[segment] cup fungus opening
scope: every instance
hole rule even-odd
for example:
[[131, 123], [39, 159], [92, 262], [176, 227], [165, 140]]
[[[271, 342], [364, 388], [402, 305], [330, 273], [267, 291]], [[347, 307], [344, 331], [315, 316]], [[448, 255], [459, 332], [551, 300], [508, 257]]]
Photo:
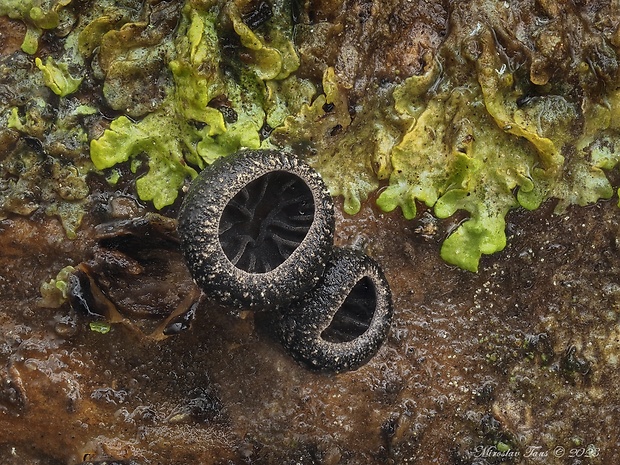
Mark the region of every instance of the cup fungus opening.
[[366, 276], [358, 281], [349, 293], [340, 307], [334, 315], [327, 328], [322, 331], [320, 337], [328, 342], [337, 343], [343, 343], [353, 341], [365, 333], [370, 326], [376, 309], [377, 299], [375, 285], [370, 277]]
[[292, 173], [284, 171], [275, 171], [264, 174], [241, 188], [228, 203], [223, 210], [220, 218], [218, 231], [219, 239], [223, 252], [234, 266], [248, 273], [267, 273], [281, 265], [299, 246], [305, 238], [313, 223], [315, 211], [315, 201], [311, 190], [303, 179]]

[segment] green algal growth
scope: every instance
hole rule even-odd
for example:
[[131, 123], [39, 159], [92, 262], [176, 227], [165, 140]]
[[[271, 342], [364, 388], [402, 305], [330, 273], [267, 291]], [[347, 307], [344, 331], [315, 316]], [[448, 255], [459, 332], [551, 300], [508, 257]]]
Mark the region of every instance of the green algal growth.
[[40, 288], [42, 299], [39, 303], [39, 306], [47, 308], [58, 308], [68, 300], [69, 296], [69, 279], [75, 270], [74, 266], [68, 266], [63, 268], [58, 272], [57, 276], [49, 281], [42, 284]]
[[[509, 131], [523, 131], [511, 121], [502, 121], [502, 127], [511, 129], [500, 130], [488, 109], [490, 104], [485, 98], [484, 89], [473, 83], [455, 88], [454, 83], [446, 81], [428, 98], [427, 93], [433, 83], [429, 77], [439, 74], [432, 65], [424, 75], [410, 78], [394, 94], [396, 108], [411, 124], [399, 144], [394, 147], [391, 158], [393, 169], [389, 187], [378, 197], [378, 205], [388, 212], [399, 206], [406, 218], [412, 219], [416, 214], [416, 200], [432, 207], [439, 218], [447, 218], [462, 210], [469, 212], [469, 219], [461, 224], [444, 242], [441, 252], [443, 259], [475, 272], [482, 254], [490, 254], [503, 249], [506, 244], [504, 215], [519, 204], [513, 193], [516, 187], [525, 193], [533, 190], [532, 171], [539, 160], [531, 145], [525, 140], [512, 137]], [[491, 71], [496, 79], [496, 85], [512, 85], [512, 75], [492, 66]]]
[[510, 445], [504, 442], [500, 441], [499, 440], [496, 444], [496, 448], [498, 452], [505, 454], [509, 453], [512, 449]]
[[18, 109], [17, 107], [13, 107], [10, 109], [10, 113], [7, 119], [7, 128], [14, 129], [20, 131], [24, 131], [24, 125], [21, 120], [19, 116]]
[[111, 330], [111, 325], [110, 323], [97, 321], [95, 322], [91, 322], [89, 323], [89, 327], [92, 332], [100, 333], [101, 334], [106, 334], [110, 332]]
[[[441, 255], [446, 261], [472, 271], [477, 271], [481, 256], [502, 250], [506, 246], [505, 217], [510, 209], [520, 206], [534, 210], [547, 198], [558, 198], [558, 212], [570, 204], [584, 205], [612, 196], [613, 190], [602, 169], [612, 169], [618, 163], [620, 152], [616, 149], [618, 101], [615, 91], [610, 94], [605, 105], [589, 101], [583, 110], [559, 95], [549, 92], [527, 101], [522, 97], [529, 91], [501, 59], [491, 31], [479, 26], [469, 37], [478, 44], [479, 55], [469, 58], [475, 67], [475, 79], [464, 83], [446, 72], [435, 82], [428, 77], [440, 75], [430, 67], [424, 75], [411, 77], [393, 91], [394, 105], [401, 118], [411, 124], [391, 153], [392, 170], [389, 185], [378, 198], [377, 204], [387, 212], [400, 206], [406, 219], [416, 217], [416, 200], [430, 206], [439, 218], [452, 217], [458, 210], [467, 212], [468, 217], [442, 244]], [[575, 122], [581, 109], [587, 123], [581, 132], [576, 133]]]
[[92, 162], [82, 155], [86, 150], [88, 139], [80, 123], [81, 118], [93, 112], [94, 108], [82, 105], [75, 101], [67, 100], [58, 108], [54, 118], [50, 118], [50, 110], [43, 98], [37, 97], [29, 101], [23, 111], [15, 106], [7, 110], [6, 127], [25, 137], [36, 138], [40, 143], [43, 150], [36, 150], [23, 141], [18, 142], [6, 155], [0, 167], [4, 179], [1, 183], [0, 196], [0, 211], [24, 215], [28, 215], [39, 209], [51, 216], [58, 216], [69, 238], [75, 238], [85, 211], [85, 205], [89, 190], [86, 180], [86, 175], [92, 168]]
[[49, 30], [54, 29], [59, 26], [63, 17], [63, 8], [70, 4], [72, 0], [4, 0], [0, 2], [0, 16], [7, 16], [13, 19], [21, 19], [27, 25], [27, 31], [21, 47], [24, 52], [30, 54], [36, 53], [38, 46], [38, 41], [44, 30]]
[[[4, 162], [3, 173], [7, 173], [0, 195], [2, 210], [28, 215], [38, 208], [59, 216], [73, 238], [88, 192], [84, 175], [94, 166], [114, 184], [122, 171], [114, 166], [126, 162], [135, 174], [138, 196], [160, 208], [174, 203], [181, 188], [208, 164], [239, 149], [274, 145], [301, 155], [320, 172], [333, 195], [343, 196], [345, 213], [356, 214], [372, 192], [384, 184], [376, 203], [385, 211], [400, 209], [406, 219], [416, 218], [421, 203], [443, 219], [457, 214], [464, 218], [442, 244], [441, 255], [448, 262], [468, 270], [477, 271], [482, 256], [500, 251], [506, 246], [505, 216], [513, 208], [537, 209], [546, 199], [557, 199], [557, 212], [571, 205], [587, 205], [614, 194], [605, 172], [616, 168], [620, 159], [620, 104], [616, 54], [597, 31], [580, 30], [566, 40], [571, 51], [570, 66], [553, 76], [540, 60], [540, 53], [517, 41], [508, 48], [499, 44], [494, 24], [471, 24], [454, 10], [449, 31], [443, 43], [425, 54], [420, 75], [392, 77], [380, 83], [370, 81], [363, 93], [340, 75], [342, 63], [328, 57], [304, 70], [304, 77], [322, 71], [321, 82], [299, 77], [297, 71], [303, 61], [294, 46], [293, 31], [301, 51], [316, 25], [293, 23], [290, 1], [268, 2], [269, 13], [254, 21], [248, 13], [254, 3], [220, 0], [159, 3], [99, 3], [81, 17], [64, 41], [65, 53], [41, 60], [26, 57], [19, 69], [6, 63], [1, 70], [5, 87], [13, 89], [16, 97], [0, 107], [0, 121], [12, 140], [16, 134], [42, 142], [40, 154], [22, 140]], [[42, 30], [62, 27], [69, 0], [0, 0], [0, 13], [23, 20], [28, 28], [23, 48], [33, 54]], [[96, 139], [89, 142], [83, 125], [96, 110], [73, 97], [81, 82], [75, 75], [91, 76], [100, 83], [107, 106], [122, 114]], [[502, 2], [483, 2], [501, 17]], [[60, 109], [51, 109], [50, 101], [59, 101]], [[36, 181], [51, 172], [54, 179]], [[33, 61], [41, 72], [31, 73]], [[51, 91], [64, 98], [52, 99]]]
[[[180, 24], [168, 65], [174, 85], [168, 91], [168, 95], [159, 108], [137, 122], [121, 115], [100, 138], [91, 142], [91, 157], [97, 169], [104, 169], [145, 154], [148, 172], [136, 181], [138, 195], [144, 200], [153, 201], [155, 207], [160, 208], [173, 203], [186, 179], [196, 176], [196, 172], [220, 157], [225, 156], [243, 147], [258, 148], [262, 145], [261, 130], [276, 104], [268, 91], [277, 81], [286, 79], [300, 64], [292, 44], [292, 28], [278, 27], [268, 44], [264, 37], [244, 26], [234, 5], [230, 4], [221, 9], [215, 6], [203, 11], [188, 5], [184, 7]], [[249, 62], [243, 65], [234, 61], [225, 63], [221, 48], [219, 27], [225, 27], [227, 22], [239, 39]], [[272, 21], [290, 22], [290, 16], [281, 11]], [[235, 72], [228, 74], [223, 71], [224, 64]], [[101, 39], [105, 43], [107, 32]]]
[[75, 92], [79, 87], [82, 81], [82, 78], [75, 78], [69, 73], [67, 64], [63, 63], [55, 63], [51, 57], [47, 57], [45, 65], [38, 56], [35, 60], [36, 66], [42, 71], [45, 84], [48, 87], [57, 95], [64, 97]]
[[149, 171], [135, 182], [139, 196], [144, 200], [152, 201], [157, 209], [174, 202], [179, 188], [183, 183], [186, 176], [195, 176], [195, 171], [184, 163], [182, 157], [182, 148], [174, 133], [171, 134], [162, 128], [168, 128], [168, 121], [159, 114], [151, 114], [137, 124], [123, 116], [113, 121], [110, 127], [101, 138], [91, 143], [91, 157], [96, 168], [103, 169], [111, 167], [142, 153], [148, 153]]

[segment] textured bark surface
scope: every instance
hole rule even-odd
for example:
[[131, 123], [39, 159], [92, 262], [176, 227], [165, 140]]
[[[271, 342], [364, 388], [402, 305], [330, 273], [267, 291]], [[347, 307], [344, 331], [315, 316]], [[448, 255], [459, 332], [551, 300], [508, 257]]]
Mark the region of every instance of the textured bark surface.
[[[0, 129], [0, 163], [5, 187], [24, 173], [10, 156], [20, 145], [32, 148], [31, 175], [0, 215], [0, 463], [10, 465], [59, 465], [106, 460], [112, 463], [177, 465], [186, 464], [480, 464], [484, 463], [605, 464], [620, 463], [620, 220], [617, 196], [588, 207], [571, 206], [557, 215], [553, 199], [531, 213], [516, 207], [506, 217], [507, 248], [482, 259], [476, 274], [445, 264], [439, 253], [442, 242], [464, 220], [464, 213], [440, 221], [421, 203], [414, 220], [405, 220], [400, 211], [384, 213], [375, 206], [376, 194], [363, 203], [357, 216], [346, 215], [341, 198], [336, 199], [336, 245], [362, 249], [382, 266], [394, 296], [394, 321], [386, 343], [369, 363], [354, 371], [336, 375], [312, 373], [290, 359], [259, 315], [223, 307], [204, 299], [189, 329], [169, 338], [156, 337], [161, 324], [195, 289], [170, 230], [141, 229], [137, 220], [153, 209], [136, 200], [133, 184], [108, 185], [100, 175], [90, 175], [83, 200], [86, 213], [74, 239], [67, 239], [62, 223], [45, 208], [56, 195], [76, 202], [55, 183], [70, 178], [63, 170], [73, 149], [76, 161], [85, 156], [81, 145], [50, 139], [44, 123], [38, 137], [21, 137], [16, 131]], [[462, 55], [477, 56], [476, 43], [457, 40], [459, 26], [481, 24], [493, 31], [501, 60], [514, 65], [538, 92], [548, 83], [566, 90], [568, 100], [594, 99], [616, 80], [620, 14], [615, 2], [514, 1], [500, 2], [398, 1], [324, 1], [296, 2], [297, 42], [302, 61], [298, 73], [319, 83], [327, 67], [333, 67], [347, 93], [353, 117], [356, 103], [372, 100], [372, 83], [387, 86], [424, 71], [430, 60], [446, 42], [470, 45], [463, 51], [442, 50], [445, 65], [464, 70]], [[57, 308], [42, 300], [40, 288], [66, 266], [87, 263], [101, 289], [119, 311], [121, 320], [100, 333], [100, 318], [73, 310], [67, 301]], [[21, 22], [0, 17], [0, 53], [4, 68], [16, 71], [0, 85], [0, 97], [17, 106], [20, 84], [30, 64], [19, 50], [26, 29]], [[98, 138], [113, 113], [109, 108], [87, 121], [88, 137]], [[61, 102], [44, 87], [41, 96], [48, 102], [40, 121], [52, 121]], [[46, 32], [40, 42], [40, 52], [55, 51], [58, 37]], [[591, 81], [574, 64], [586, 61], [597, 78]], [[62, 142], [60, 164], [48, 156]], [[165, 17], [167, 2], [149, 2]], [[179, 201], [161, 212], [174, 219]], [[616, 190], [619, 183], [616, 169], [609, 177]], [[113, 224], [102, 232], [101, 223]]]

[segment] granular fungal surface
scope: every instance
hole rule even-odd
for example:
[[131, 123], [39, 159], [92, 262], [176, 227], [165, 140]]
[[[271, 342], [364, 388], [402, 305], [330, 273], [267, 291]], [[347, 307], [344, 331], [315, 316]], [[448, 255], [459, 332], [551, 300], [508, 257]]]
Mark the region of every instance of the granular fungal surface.
[[[618, 207], [618, 58], [620, 14], [611, 2], [369, 1], [115, 1], [0, 2], [0, 465], [115, 463], [138, 465], [321, 464], [611, 464], [620, 462], [620, 217]], [[198, 293], [179, 249], [174, 220], [190, 181], [208, 164], [239, 149], [274, 146], [296, 153], [320, 172], [336, 201], [335, 245], [361, 250], [381, 265], [393, 293], [394, 315], [388, 338], [373, 358], [357, 370], [337, 374], [311, 372], [289, 357], [260, 312], [223, 306]]]

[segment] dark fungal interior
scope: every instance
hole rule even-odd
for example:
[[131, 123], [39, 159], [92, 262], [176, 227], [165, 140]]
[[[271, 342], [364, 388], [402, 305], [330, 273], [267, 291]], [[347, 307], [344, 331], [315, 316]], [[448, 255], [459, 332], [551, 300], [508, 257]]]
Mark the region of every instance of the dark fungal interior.
[[329, 325], [321, 334], [321, 338], [329, 342], [338, 343], [342, 343], [351, 341], [361, 336], [369, 327], [373, 317], [376, 307], [376, 291], [374, 283], [370, 277], [366, 276], [359, 280], [351, 290], [341, 306], [335, 314]]
[[224, 209], [220, 220], [219, 235], [224, 252], [234, 265], [247, 272], [254, 273], [268, 272], [276, 268], [288, 258], [304, 239], [312, 224], [315, 206], [312, 193], [303, 180], [294, 174], [282, 171], [275, 171], [264, 175], [246, 185], [238, 192]]

